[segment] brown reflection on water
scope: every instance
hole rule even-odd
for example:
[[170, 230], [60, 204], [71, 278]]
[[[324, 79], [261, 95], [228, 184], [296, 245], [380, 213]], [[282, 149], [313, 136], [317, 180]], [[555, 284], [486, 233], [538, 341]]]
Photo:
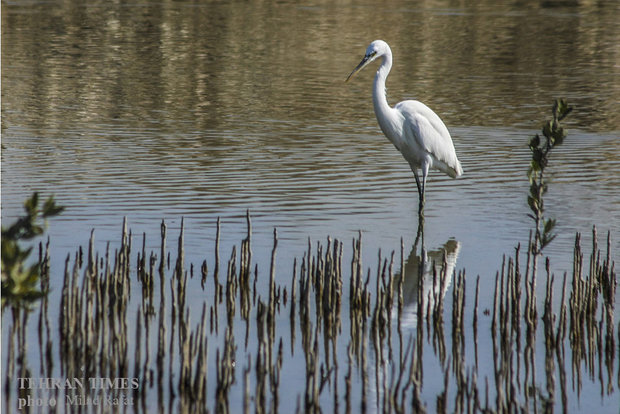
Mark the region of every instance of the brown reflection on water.
[[349, 88], [341, 82], [372, 39], [383, 38], [392, 44], [396, 62], [388, 84], [393, 102], [412, 96], [429, 103], [451, 125], [530, 125], [556, 96], [565, 96], [579, 108], [574, 117], [576, 125], [591, 130], [616, 130], [619, 126], [620, 85], [618, 81], [620, 58], [620, 14], [614, 1], [584, 2], [548, 8], [553, 2], [529, 2], [518, 4], [490, 1], [460, 3], [431, 1], [416, 5], [397, 1], [378, 9], [372, 5], [323, 2], [304, 8], [294, 3], [191, 3], [167, 1], [155, 4], [145, 3], [114, 4], [106, 2], [8, 3], [2, 8], [3, 104], [5, 122], [63, 130], [121, 119], [136, 126], [205, 129], [245, 126], [254, 129], [264, 119], [329, 120], [340, 122], [372, 121], [369, 100], [370, 73]]

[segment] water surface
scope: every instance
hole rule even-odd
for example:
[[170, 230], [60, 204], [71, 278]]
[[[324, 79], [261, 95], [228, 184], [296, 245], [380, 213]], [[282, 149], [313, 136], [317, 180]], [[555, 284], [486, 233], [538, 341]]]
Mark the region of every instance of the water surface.
[[[558, 219], [558, 237], [548, 248], [554, 272], [570, 271], [575, 232], [583, 232], [588, 243], [592, 224], [602, 233], [612, 231], [612, 250], [620, 252], [620, 13], [615, 1], [518, 4], [511, 2], [392, 2], [377, 9], [375, 4], [318, 2], [302, 6], [294, 2], [263, 3], [177, 2], [3, 2], [2, 13], [2, 221], [9, 222], [20, 214], [22, 201], [34, 191], [53, 195], [67, 210], [48, 224], [57, 278], [62, 277], [63, 257], [86, 243], [93, 228], [99, 248], [119, 238], [122, 218], [126, 216], [138, 244], [146, 232], [148, 248], [158, 249], [160, 221], [165, 219], [174, 238], [184, 216], [187, 260], [199, 264], [213, 252], [216, 218], [222, 219], [222, 251], [227, 253], [245, 234], [245, 212], [252, 215], [254, 256], [263, 274], [267, 274], [274, 227], [279, 234], [278, 275], [288, 281], [294, 257], [301, 257], [310, 240], [325, 240], [328, 235], [348, 242], [362, 232], [366, 265], [375, 268], [377, 251], [399, 251], [402, 237], [408, 255], [417, 231], [417, 193], [411, 170], [377, 127], [370, 98], [374, 67], [368, 68], [349, 83], [343, 83], [370, 41], [380, 37], [391, 44], [395, 62], [388, 80], [388, 100], [419, 99], [435, 110], [448, 126], [465, 172], [457, 181], [433, 172], [427, 188], [425, 245], [436, 250], [452, 239], [461, 246], [455, 267], [492, 284], [504, 254], [512, 254], [518, 243], [526, 243], [533, 222], [527, 217], [528, 139], [549, 116], [554, 98], [564, 97], [576, 108], [566, 121], [570, 136], [552, 156], [547, 214]], [[486, 296], [483, 304], [489, 307], [493, 298]]]

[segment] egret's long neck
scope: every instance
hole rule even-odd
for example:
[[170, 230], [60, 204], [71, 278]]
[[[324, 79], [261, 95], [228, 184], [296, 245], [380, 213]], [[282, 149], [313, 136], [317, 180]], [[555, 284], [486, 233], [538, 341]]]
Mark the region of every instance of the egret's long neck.
[[373, 91], [373, 101], [375, 113], [382, 129], [386, 132], [385, 127], [382, 123], [382, 120], [386, 119], [386, 115], [390, 112], [391, 109], [388, 104], [386, 94], [386, 79], [390, 71], [392, 64], [392, 57], [389, 53], [382, 56], [382, 62], [376, 74]]

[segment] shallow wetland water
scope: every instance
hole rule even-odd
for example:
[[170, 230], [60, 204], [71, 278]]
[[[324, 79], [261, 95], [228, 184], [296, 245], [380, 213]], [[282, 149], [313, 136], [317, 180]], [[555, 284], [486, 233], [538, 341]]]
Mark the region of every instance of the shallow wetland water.
[[[615, 2], [391, 2], [379, 11], [373, 3], [336, 3], [104, 2], [8, 2], [2, 4], [2, 222], [10, 222], [21, 214], [23, 200], [34, 191], [53, 195], [67, 210], [49, 222], [49, 298], [26, 316], [2, 312], [3, 408], [15, 411], [20, 400], [17, 377], [48, 378], [139, 378], [138, 388], [103, 396], [134, 399], [127, 412], [225, 411], [388, 412], [495, 410], [517, 406], [528, 412], [618, 412], [620, 296], [603, 282], [620, 250], [620, 40], [619, 11]], [[346, 85], [344, 80], [376, 37], [391, 44], [395, 63], [387, 82], [389, 103], [415, 98], [431, 106], [447, 124], [465, 172], [458, 181], [431, 172], [423, 239], [417, 240], [417, 193], [410, 169], [377, 127], [371, 103], [372, 70], [367, 69]], [[568, 139], [552, 156], [545, 214], [557, 218], [557, 237], [546, 250], [552, 283], [540, 257], [536, 285], [528, 285], [526, 247], [532, 222], [527, 216], [528, 140], [548, 117], [553, 100], [564, 96], [575, 109], [566, 121]], [[576, 232], [583, 252], [583, 282], [573, 282]], [[66, 400], [65, 392], [34, 389], [31, 398]], [[81, 405], [70, 392], [73, 410], [100, 411], [92, 402]], [[590, 262], [595, 225], [600, 256]], [[167, 231], [162, 255], [162, 219]], [[519, 274], [513, 260], [519, 245]]]

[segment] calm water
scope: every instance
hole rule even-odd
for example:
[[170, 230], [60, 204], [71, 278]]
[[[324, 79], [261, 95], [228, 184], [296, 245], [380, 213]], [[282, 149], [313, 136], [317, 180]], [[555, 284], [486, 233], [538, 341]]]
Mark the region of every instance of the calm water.
[[[375, 269], [377, 252], [399, 251], [402, 237], [407, 257], [417, 230], [417, 191], [409, 167], [378, 129], [371, 104], [372, 67], [345, 85], [344, 79], [361, 59], [368, 43], [379, 37], [391, 44], [395, 62], [388, 83], [388, 101], [418, 98], [436, 111], [448, 126], [465, 172], [457, 181], [432, 172], [428, 186], [425, 237], [426, 248], [436, 250], [452, 239], [460, 245], [455, 267], [492, 285], [504, 254], [512, 254], [518, 242], [526, 243], [532, 224], [527, 215], [527, 140], [549, 116], [553, 99], [564, 96], [576, 108], [566, 122], [570, 132], [566, 143], [552, 155], [550, 190], [546, 197], [547, 214], [558, 218], [558, 237], [548, 248], [554, 272], [570, 271], [575, 232], [583, 232], [588, 246], [592, 225], [612, 234], [612, 250], [620, 251], [620, 10], [616, 1], [543, 3], [430, 1], [421, 3], [393, 2], [378, 9], [374, 4], [319, 2], [304, 6], [291, 3], [97, 2], [2, 2], [2, 220], [8, 222], [20, 214], [22, 201], [34, 191], [53, 195], [67, 210], [48, 224], [58, 281], [66, 255], [86, 243], [93, 227], [99, 248], [119, 238], [122, 218], [126, 216], [134, 234], [147, 233], [147, 248], [159, 247], [159, 224], [165, 218], [174, 239], [184, 216], [188, 261], [198, 264], [213, 251], [216, 219], [222, 217], [222, 256], [245, 235], [245, 212], [249, 209], [253, 218], [253, 254], [263, 275], [268, 273], [273, 228], [279, 233], [278, 268], [282, 282], [289, 280], [294, 257], [301, 257], [309, 240], [325, 240], [328, 235], [348, 243], [360, 230], [364, 237], [365, 264]], [[493, 299], [487, 294], [481, 306], [489, 306]]]

